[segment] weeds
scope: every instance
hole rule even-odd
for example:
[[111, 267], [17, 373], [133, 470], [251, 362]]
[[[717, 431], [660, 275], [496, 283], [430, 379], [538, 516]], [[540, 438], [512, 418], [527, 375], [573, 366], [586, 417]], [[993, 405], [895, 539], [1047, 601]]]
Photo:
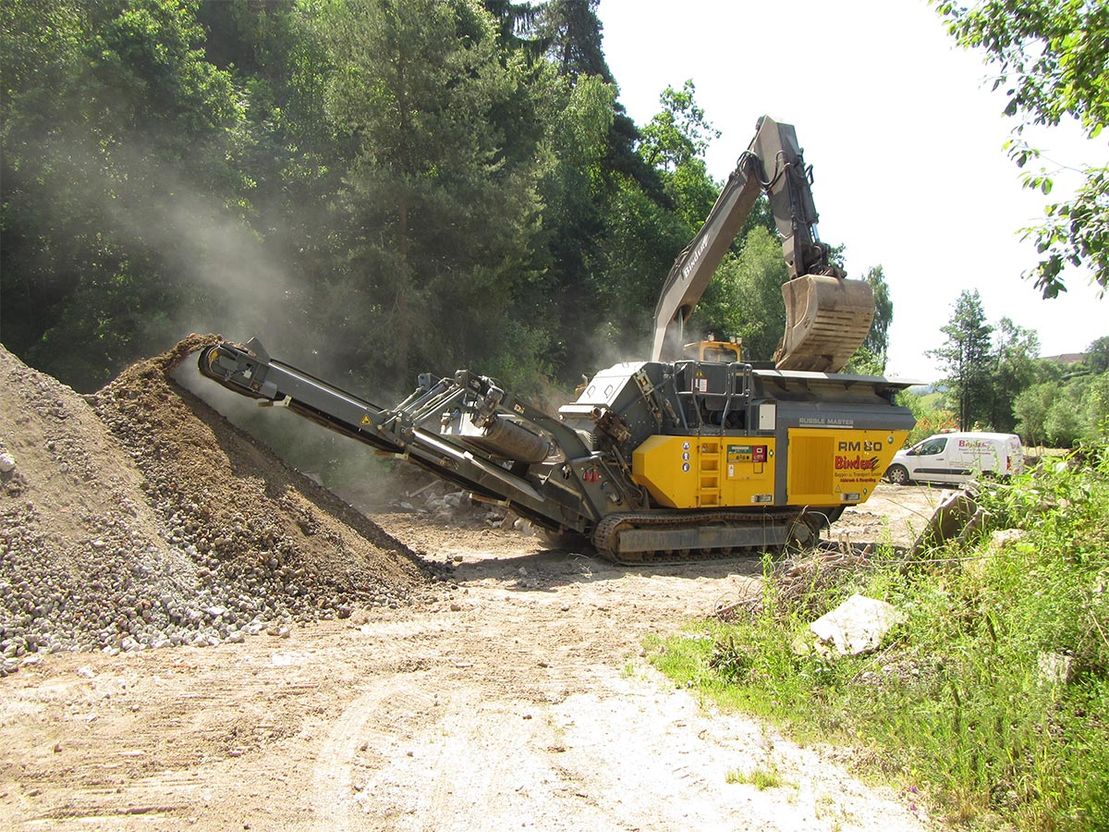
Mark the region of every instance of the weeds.
[[[890, 547], [879, 547], [849, 569], [816, 568], [808, 577], [766, 564], [764, 591], [757, 605], [746, 605], [731, 622], [703, 621], [694, 636], [651, 641], [647, 645], [654, 664], [674, 681], [718, 703], [771, 718], [804, 737], [820, 736], [878, 748], [887, 774], [908, 784], [926, 786], [934, 802], [953, 819], [987, 826], [1003, 820], [1022, 828], [1052, 830], [1109, 828], [1109, 452], [1102, 448], [1078, 465], [1071, 459], [1048, 458], [1034, 474], [986, 488], [980, 498], [994, 528], [1018, 530], [938, 548], [908, 562]], [[853, 592], [887, 600], [908, 616], [874, 655], [833, 659], [795, 649], [809, 622]]]
[[737, 769], [727, 772], [725, 779], [727, 784], [747, 784], [752, 785], [760, 791], [779, 788], [789, 785], [784, 779], [775, 765], [771, 764], [763, 766], [757, 766], [751, 773], [747, 774]]

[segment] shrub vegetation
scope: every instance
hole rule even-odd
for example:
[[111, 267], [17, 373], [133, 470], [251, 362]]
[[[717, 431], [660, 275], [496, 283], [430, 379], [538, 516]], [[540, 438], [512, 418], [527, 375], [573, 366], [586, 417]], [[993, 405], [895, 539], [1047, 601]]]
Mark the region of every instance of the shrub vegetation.
[[[816, 574], [806, 592], [795, 592], [795, 582], [767, 561], [764, 594], [758, 610], [727, 624], [718, 620], [696, 623], [693, 633], [650, 643], [654, 664], [681, 685], [696, 689], [709, 700], [771, 718], [805, 737], [828, 737], [869, 749], [886, 775], [929, 794], [942, 814], [991, 829], [1004, 821], [1026, 829], [1109, 829], [1109, 487], [1109, 451], [1103, 446], [1079, 458], [1047, 458], [1038, 470], [1008, 483], [991, 485], [979, 497], [991, 520], [979, 539], [911, 555], [884, 545], [866, 559], [864, 567]], [[889, 601], [908, 617], [871, 655], [830, 659], [797, 648], [810, 622], [854, 592]]]

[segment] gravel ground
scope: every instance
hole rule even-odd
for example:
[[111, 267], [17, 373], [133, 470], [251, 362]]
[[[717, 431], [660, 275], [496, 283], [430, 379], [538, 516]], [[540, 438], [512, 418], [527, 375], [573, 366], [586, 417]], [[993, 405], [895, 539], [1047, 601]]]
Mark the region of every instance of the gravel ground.
[[[880, 787], [851, 775], [851, 765], [868, 768], [876, 762], [868, 752], [803, 748], [756, 720], [703, 707], [696, 696], [657, 675], [642, 652], [644, 634], [666, 634], [750, 591], [762, 569], [758, 557], [636, 569], [622, 569], [584, 552], [540, 550], [538, 541], [505, 528], [444, 526], [440, 519], [409, 512], [374, 517], [389, 532], [450, 569], [450, 580], [434, 584], [435, 600], [355, 611], [349, 619], [294, 626], [287, 639], [265, 635], [203, 651], [190, 646], [119, 654], [65, 654], [45, 657], [0, 684], [0, 828], [18, 830], [288, 830], [295, 832], [543, 829], [666, 832], [673, 829], [844, 832], [879, 829], [918, 832], [930, 828], [910, 773]], [[748, 775], [761, 768], [780, 773], [777, 789], [730, 782], [732, 771]]]

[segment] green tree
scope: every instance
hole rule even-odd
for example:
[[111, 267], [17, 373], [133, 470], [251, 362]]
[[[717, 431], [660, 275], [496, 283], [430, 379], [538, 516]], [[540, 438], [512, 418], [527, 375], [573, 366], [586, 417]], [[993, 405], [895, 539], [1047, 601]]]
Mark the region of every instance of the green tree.
[[721, 135], [708, 120], [703, 110], [696, 102], [694, 82], [687, 80], [679, 92], [668, 86], [660, 96], [661, 109], [641, 131], [641, 140], [638, 150], [645, 163], [659, 173], [665, 192], [681, 217], [690, 227], [690, 237], [699, 228], [714, 204], [720, 188], [708, 174], [703, 156], [711, 140]]
[[[583, 333], [596, 360], [600, 359], [602, 364], [645, 357], [648, 350], [654, 310], [662, 284], [676, 255], [689, 239], [689, 228], [674, 212], [664, 209], [629, 177], [621, 177], [616, 191], [607, 206], [603, 238], [591, 270], [591, 279], [605, 314], [593, 333]], [[608, 345], [612, 352], [607, 354], [600, 345]]]
[[97, 385], [127, 362], [172, 337], [175, 315], [185, 302], [210, 309], [219, 305], [209, 287], [184, 285], [183, 277], [197, 278], [212, 253], [204, 239], [183, 229], [180, 218], [200, 201], [216, 227], [240, 222], [251, 184], [237, 165], [244, 151], [243, 108], [229, 74], [206, 61], [202, 47], [204, 34], [195, 17], [197, 3], [184, 0], [112, 0], [91, 4], [52, 2], [3, 4], [0, 49], [5, 87], [3, 99], [3, 247], [0, 254], [1, 325], [10, 346], [36, 365], [85, 390]]
[[324, 22], [337, 66], [328, 95], [329, 112], [337, 125], [358, 143], [358, 155], [341, 198], [348, 218], [349, 266], [333, 285], [334, 330], [342, 332], [349, 363], [380, 377], [406, 380], [421, 368], [463, 366], [491, 356], [490, 371], [498, 371], [497, 358], [510, 359], [499, 370], [539, 369], [543, 345], [525, 337], [513, 314], [516, 299], [531, 278], [532, 235], [540, 205], [537, 192], [536, 135], [531, 133], [531, 149], [520, 145], [529, 138], [517, 120], [518, 110], [528, 107], [523, 59], [501, 60], [495, 21], [477, 5], [467, 2], [358, 0], [336, 8]]
[[1096, 373], [1103, 373], [1109, 370], [1109, 336], [1104, 336], [1095, 340], [1087, 347], [1085, 363], [1090, 370]]
[[1091, 379], [1084, 393], [1082, 401], [1086, 426], [1083, 436], [1084, 440], [1092, 444], [1104, 444], [1109, 438], [1109, 372], [1104, 372]]
[[1039, 340], [1036, 332], [1017, 325], [1008, 318], [1001, 318], [995, 333], [994, 358], [994, 370], [991, 385], [992, 397], [990, 423], [996, 430], [1008, 432], [1014, 429], [1016, 422], [1014, 404], [1020, 393], [1039, 380], [1037, 359], [1039, 352]]
[[537, 36], [536, 30], [540, 17], [540, 8], [538, 4], [529, 2], [512, 2], [512, 0], [482, 0], [482, 5], [498, 22], [499, 41], [507, 48], [523, 50], [530, 58], [537, 58], [548, 46]]
[[[337, 231], [340, 226], [335, 197], [358, 149], [348, 136], [335, 130], [326, 108], [327, 79], [336, 71], [318, 23], [321, 5], [284, 0], [203, 0], [196, 13], [205, 33], [205, 53], [209, 61], [231, 76], [246, 116], [237, 129], [244, 147], [235, 162], [248, 185], [247, 200], [240, 200], [236, 207], [245, 219], [242, 230], [253, 245], [239, 246], [243, 258], [267, 268], [211, 266], [243, 288], [225, 303], [220, 314], [208, 316], [212, 326], [230, 332], [260, 332], [296, 357], [324, 354], [317, 329], [303, 326], [304, 315], [321, 320], [327, 318], [329, 280], [345, 256]], [[241, 308], [263, 306], [264, 321], [242, 320]]]
[[[644, 132], [637, 151], [662, 184], [664, 200], [656, 199], [653, 189], [643, 187], [636, 178], [624, 175], [606, 211], [606, 240], [602, 245], [603, 256], [596, 266], [596, 282], [608, 313], [607, 324], [601, 324], [607, 336], [619, 344], [616, 355], [624, 359], [644, 355], [653, 311], [662, 284], [679, 250], [694, 234], [707, 215], [720, 190], [707, 174], [702, 155], [713, 129], [693, 98], [693, 85], [688, 83], [681, 93], [669, 88], [659, 97], [662, 108]], [[691, 326], [696, 329], [708, 326], [722, 332], [719, 312], [724, 295], [718, 281], [706, 294], [698, 308], [699, 314]]]
[[[0, 5], [0, 141], [2, 145], [0, 232], [4, 240], [0, 250], [0, 329], [7, 347], [24, 356], [58, 318], [65, 297], [79, 281], [85, 228], [71, 221], [78, 208], [74, 194], [84, 189], [82, 171], [55, 158], [73, 111], [65, 105], [78, 105], [74, 92], [88, 66], [83, 45], [88, 36], [89, 20], [77, 3], [41, 3], [34, 0], [14, 0]], [[69, 227], [71, 235], [51, 234], [51, 227]], [[60, 185], [68, 180], [69, 190]]]
[[[1098, 137], [1109, 119], [1109, 4], [1084, 0], [980, 0], [968, 8], [948, 0], [940, 0], [936, 6], [960, 44], [985, 50], [987, 61], [998, 69], [993, 88], [1003, 87], [1008, 98], [1005, 114], [1020, 120], [1007, 147], [1010, 156], [1021, 168], [1041, 154], [1023, 138], [1023, 129], [1030, 124], [1056, 126], [1068, 117], [1077, 120], [1090, 140]], [[1072, 199], [1047, 206], [1045, 222], [1025, 231], [1035, 241], [1042, 260], [1029, 274], [1046, 299], [1066, 290], [1062, 274], [1065, 264], [1087, 265], [1103, 292], [1109, 284], [1109, 166], [1085, 165], [1081, 171], [1084, 181]], [[1025, 185], [1050, 193], [1053, 174], [1043, 170], [1025, 176]]]
[[941, 361], [946, 373], [945, 383], [949, 398], [958, 414], [960, 429], [969, 430], [976, 422], [988, 420], [990, 413], [991, 392], [990, 377], [992, 369], [991, 350], [991, 335], [993, 328], [987, 323], [978, 290], [961, 292], [955, 304], [951, 320], [940, 330], [947, 336], [944, 345], [928, 353]]
[[1086, 427], [1082, 405], [1087, 383], [1085, 378], [1073, 380], [1058, 390], [1044, 418], [1044, 432], [1048, 443], [1054, 447], [1071, 448], [1084, 436]]
[[868, 270], [865, 278], [873, 290], [875, 306], [874, 318], [869, 332], [863, 346], [879, 358], [884, 369], [889, 343], [889, 331], [893, 320], [894, 310], [889, 288], [882, 265], [877, 265]]
[[1097, 375], [1084, 374], [1076, 375], [1065, 381], [1054, 380], [1033, 385], [1017, 396], [1014, 409], [1018, 419], [1017, 429], [1029, 444], [1047, 444], [1057, 447], [1070, 448], [1079, 443], [1103, 443], [1109, 436], [1109, 372]]
[[[559, 72], [573, 79], [583, 75], [594, 76], [615, 87], [615, 79], [604, 58], [602, 44], [602, 25], [596, 13], [599, 0], [550, 0], [542, 8], [541, 20], [537, 25], [538, 32]], [[607, 139], [607, 150], [602, 169], [609, 176], [628, 176], [654, 200], [666, 205], [660, 181], [654, 169], [645, 163], [635, 149], [640, 137], [639, 130], [620, 102], [614, 102], [614, 115]]]
[[898, 403], [911, 411], [916, 423], [906, 440], [906, 448], [934, 434], [957, 429], [957, 420], [955, 414], [942, 405], [942, 395], [938, 393], [920, 393], [910, 388], [900, 392], [897, 397]]
[[668, 171], [672, 171], [693, 160], [702, 158], [712, 140], [721, 135], [706, 118], [704, 110], [695, 101], [696, 88], [692, 80], [685, 80], [681, 91], [668, 86], [659, 97], [662, 108], [641, 131], [640, 151], [648, 165]]
[[[580, 75], [576, 78], [557, 74], [548, 64], [537, 98], [541, 120], [547, 130], [540, 152], [547, 161], [538, 187], [544, 207], [537, 244], [540, 257], [545, 257], [538, 280], [528, 295], [533, 306], [526, 319], [543, 323], [552, 332], [550, 357], [566, 383], [577, 382], [582, 372], [596, 365], [597, 340], [584, 335], [599, 332], [614, 310], [634, 305], [634, 296], [604, 298], [603, 277], [610, 273], [607, 244], [615, 230], [627, 231], [618, 224], [627, 218], [619, 213], [620, 188], [605, 174], [604, 165], [614, 110], [615, 88], [597, 76]], [[620, 282], [612, 273], [612, 284]], [[629, 180], [626, 187], [635, 189]]]
[[844, 369], [849, 372], [871, 375], [882, 375], [885, 371], [888, 352], [889, 331], [893, 318], [893, 303], [882, 265], [877, 265], [868, 270], [865, 279], [871, 286], [874, 297], [874, 317], [866, 339]]
[[[568, 380], [601, 361], [642, 356], [660, 283], [717, 196], [701, 155], [712, 131], [689, 86], [665, 98], [678, 139], [653, 166], [643, 159], [639, 131], [623, 111], [602, 48], [595, 0], [555, 0], [541, 5], [493, 0], [123, 0], [9, 0], [0, 5], [0, 135], [3, 190], [0, 211], [0, 323], [6, 344], [28, 361], [84, 389], [94, 388], [132, 359], [164, 347], [190, 328], [221, 329], [233, 337], [259, 333], [308, 368], [352, 386], [386, 381], [406, 386], [413, 371], [471, 365], [517, 384], [550, 373]], [[769, 305], [781, 304], [776, 273], [764, 285], [715, 294], [721, 320], [768, 293]], [[764, 232], [741, 264], [742, 233], [722, 274], [738, 279], [774, 240]], [[747, 227], [772, 226], [764, 200]]]
[[735, 335], [742, 338], [746, 356], [753, 361], [770, 361], [785, 329], [785, 307], [780, 285], [788, 279], [788, 269], [782, 256], [780, 240], [764, 227], [755, 227], [746, 237], [740, 255], [726, 258], [696, 311], [692, 323], [701, 331], [714, 330], [717, 335]]
[[552, 0], [545, 5], [541, 27], [552, 57], [562, 73], [574, 77], [582, 74], [597, 76], [610, 83], [614, 80], [603, 54], [602, 39], [602, 25], [596, 13], [599, 0]]
[[[689, 324], [688, 340], [711, 333], [719, 337], [742, 336], [748, 358], [769, 362], [784, 329], [785, 312], [780, 287], [788, 276], [768, 199], [760, 197], [706, 290]], [[660, 96], [661, 109], [643, 129], [639, 151], [645, 161], [658, 171], [665, 191], [685, 228], [683, 246], [700, 228], [720, 193], [720, 186], [708, 175], [703, 156], [709, 144], [720, 135], [696, 101], [693, 81], [686, 81], [680, 91], [668, 86]], [[659, 278], [668, 273], [670, 262]], [[670, 254], [671, 260], [680, 246]]]
[[1046, 422], [1048, 414], [1058, 394], [1059, 386], [1056, 382], [1043, 382], [1029, 387], [1019, 393], [1014, 402], [1013, 408], [1016, 419], [1016, 430], [1023, 438], [1026, 444], [1035, 446], [1044, 444], [1047, 440]]

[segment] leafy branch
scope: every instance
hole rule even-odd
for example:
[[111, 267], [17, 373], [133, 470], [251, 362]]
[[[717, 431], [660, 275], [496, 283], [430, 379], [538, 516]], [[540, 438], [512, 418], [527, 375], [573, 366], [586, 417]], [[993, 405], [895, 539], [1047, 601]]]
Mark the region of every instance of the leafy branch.
[[[1022, 138], [1027, 125], [1058, 126], [1066, 116], [1077, 120], [1088, 139], [1096, 139], [1109, 121], [1109, 5], [1083, 0], [983, 0], [968, 8], [947, 0], [935, 3], [950, 32], [963, 47], [984, 49], [987, 62], [997, 68], [993, 89], [1003, 88], [1008, 99], [1003, 114], [1020, 120], [1005, 150], [1020, 168], [1042, 155]], [[1023, 229], [1023, 238], [1034, 240], [1041, 260], [1023, 276], [1032, 280], [1045, 298], [1053, 298], [1066, 289], [1062, 273], [1066, 265], [1089, 267], [1093, 282], [1101, 287], [1101, 297], [1109, 286], [1109, 167], [1085, 164], [1080, 170], [1084, 181], [1072, 198], [1046, 206], [1044, 223]], [[1049, 194], [1055, 182], [1046, 170], [1022, 177], [1024, 186]]]

